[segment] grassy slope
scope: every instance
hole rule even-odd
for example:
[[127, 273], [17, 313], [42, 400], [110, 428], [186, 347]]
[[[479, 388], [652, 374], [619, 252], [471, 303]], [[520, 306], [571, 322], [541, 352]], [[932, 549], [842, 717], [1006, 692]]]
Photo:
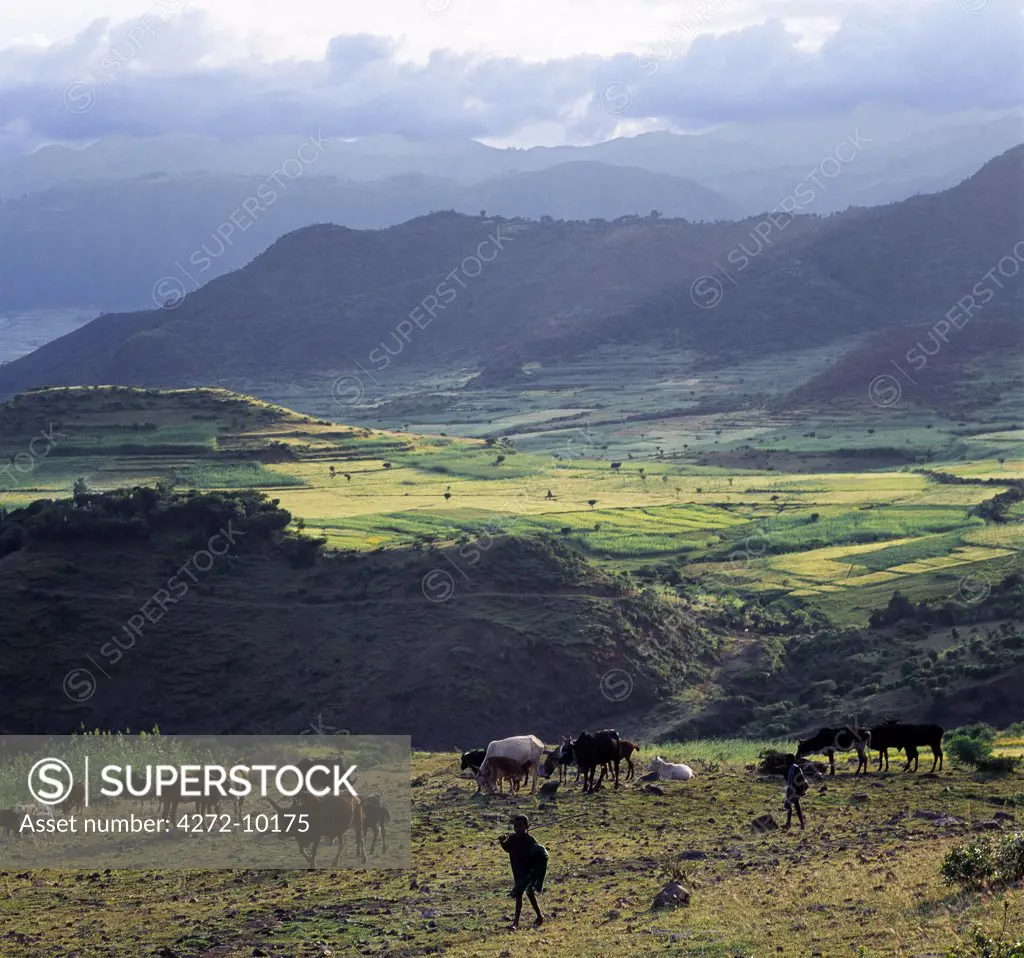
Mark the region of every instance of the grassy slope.
[[[529, 794], [480, 801], [472, 785], [458, 779], [454, 754], [417, 754], [414, 771], [425, 783], [414, 789], [413, 871], [409, 872], [113, 872], [109, 875], [46, 871], [0, 875], [0, 950], [10, 958], [73, 953], [83, 958], [132, 958], [160, 953], [209, 958], [249, 958], [253, 955], [388, 955], [403, 958], [441, 952], [456, 958], [529, 955], [598, 958], [624, 954], [734, 956], [845, 954], [917, 956], [942, 954], [974, 924], [996, 931], [1009, 904], [1012, 926], [1024, 913], [1022, 889], [996, 894], [957, 894], [942, 883], [938, 869], [944, 853], [965, 830], [910, 816], [894, 822], [892, 817], [918, 809], [943, 811], [976, 823], [1003, 809], [1020, 816], [1024, 784], [1019, 776], [983, 784], [950, 764], [938, 777], [875, 772], [864, 782], [843, 767], [821, 794], [815, 786], [805, 801], [807, 832], [752, 834], [748, 821], [765, 811], [781, 816], [781, 782], [744, 768], [758, 751], [755, 742], [694, 743], [667, 749], [666, 757], [690, 760], [698, 776], [689, 783], [663, 783], [664, 796], [645, 794], [637, 786], [584, 798], [573, 788], [556, 803], [542, 804]], [[513, 811], [529, 814], [551, 856], [543, 904], [550, 920], [541, 930], [504, 931], [510, 913], [508, 860], [494, 842]], [[703, 852], [707, 859], [684, 863], [692, 896], [690, 907], [651, 913], [649, 903], [665, 881], [661, 866], [684, 851]]]

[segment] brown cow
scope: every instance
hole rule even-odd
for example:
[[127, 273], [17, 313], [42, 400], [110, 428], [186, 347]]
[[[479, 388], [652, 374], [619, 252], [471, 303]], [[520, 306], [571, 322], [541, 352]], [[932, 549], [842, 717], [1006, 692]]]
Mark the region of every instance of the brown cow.
[[8, 837], [12, 832], [19, 831], [21, 819], [15, 809], [0, 809], [0, 827]]
[[74, 782], [65, 801], [59, 804], [58, 809], [61, 814], [72, 812], [77, 808], [84, 813], [85, 789], [83, 782]]
[[478, 774], [478, 782], [487, 786], [488, 790], [493, 793], [496, 784], [500, 795], [502, 791], [502, 783], [504, 779], [508, 779], [510, 784], [510, 793], [517, 790], [522, 782], [528, 777], [533, 766], [532, 762], [521, 763], [511, 758], [499, 757], [492, 757], [488, 762], [487, 772]]
[[[338, 849], [332, 867], [336, 867], [342, 853], [344, 833], [350, 828], [355, 831], [357, 853], [364, 864], [367, 860], [364, 842], [364, 820], [363, 807], [359, 799], [349, 794], [317, 796], [299, 793], [289, 808], [280, 807], [267, 795], [267, 800], [280, 816], [290, 815], [305, 816], [291, 821], [286, 820], [281, 824], [286, 828], [285, 835], [290, 834], [296, 838], [300, 852], [311, 868], [315, 868], [315, 859], [320, 842], [325, 839], [329, 842], [338, 839]], [[311, 846], [311, 850], [307, 855], [306, 848]]]
[[633, 778], [634, 774], [634, 765], [631, 757], [633, 753], [640, 750], [639, 745], [628, 740], [619, 739], [619, 759], [626, 762], [628, 767], [627, 773], [625, 777], [627, 781]]

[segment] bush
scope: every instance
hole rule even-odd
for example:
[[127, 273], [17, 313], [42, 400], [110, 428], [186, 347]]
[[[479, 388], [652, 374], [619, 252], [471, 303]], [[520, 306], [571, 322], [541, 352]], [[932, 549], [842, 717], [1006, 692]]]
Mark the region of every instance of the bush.
[[984, 762], [996, 762], [992, 755], [992, 747], [998, 732], [991, 726], [981, 723], [976, 724], [955, 729], [949, 733], [946, 742], [947, 751], [960, 763], [980, 767]]
[[951, 738], [946, 745], [946, 749], [958, 763], [975, 766], [991, 758], [991, 744], [977, 739], [965, 736], [957, 736]]
[[956, 845], [946, 854], [941, 867], [941, 872], [947, 884], [958, 884], [966, 888], [977, 888], [987, 885], [1011, 885], [1024, 879], [1024, 834], [1019, 833], [1000, 837], [996, 842], [985, 838]]
[[1012, 941], [1006, 937], [1004, 931], [998, 938], [992, 937], [980, 930], [976, 930], [965, 944], [954, 947], [949, 954], [949, 958], [1024, 958], [1024, 938], [1018, 938]]
[[949, 958], [1024, 958], [1024, 938], [1017, 937], [1012, 940], [1007, 936], [1007, 927], [1009, 916], [1009, 902], [1003, 901], [1004, 915], [1001, 930], [996, 938], [975, 927], [969, 938], [949, 951]]
[[976, 767], [978, 771], [992, 775], [1005, 775], [1012, 774], [1018, 767], [1020, 763], [1020, 759], [1012, 756], [991, 756], [975, 763]]
[[946, 883], [950, 885], [956, 884], [968, 888], [978, 888], [991, 879], [995, 872], [995, 863], [991, 843], [986, 839], [955, 845], [944, 857], [940, 871]]

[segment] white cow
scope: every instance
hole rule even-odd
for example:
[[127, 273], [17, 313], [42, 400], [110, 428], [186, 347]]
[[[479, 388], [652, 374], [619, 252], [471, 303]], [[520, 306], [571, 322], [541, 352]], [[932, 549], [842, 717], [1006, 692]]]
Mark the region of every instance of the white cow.
[[532, 783], [531, 794], [536, 792], [538, 772], [544, 750], [544, 743], [534, 735], [530, 734], [491, 741], [488, 746], [478, 774], [478, 781], [489, 783], [490, 776], [489, 759], [495, 757], [506, 758], [523, 765], [532, 764]]
[[685, 764], [667, 762], [659, 756], [653, 759], [648, 767], [649, 772], [657, 772], [661, 779], [686, 781], [692, 778], [694, 774], [691, 768]]

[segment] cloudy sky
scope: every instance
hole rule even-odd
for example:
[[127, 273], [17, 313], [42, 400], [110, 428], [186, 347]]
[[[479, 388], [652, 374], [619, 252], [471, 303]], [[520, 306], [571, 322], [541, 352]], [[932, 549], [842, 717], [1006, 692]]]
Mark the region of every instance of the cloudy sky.
[[0, 7], [0, 148], [10, 152], [53, 141], [85, 142], [105, 134], [204, 133], [231, 137], [280, 132], [354, 136], [393, 132], [415, 135], [468, 135], [499, 144], [584, 143], [644, 129], [694, 130], [728, 122], [848, 110], [868, 100], [933, 111], [1015, 107], [1024, 102], [1022, 0], [679, 0], [373, 0], [364, 4], [346, 0], [88, 0], [34, 0]]

